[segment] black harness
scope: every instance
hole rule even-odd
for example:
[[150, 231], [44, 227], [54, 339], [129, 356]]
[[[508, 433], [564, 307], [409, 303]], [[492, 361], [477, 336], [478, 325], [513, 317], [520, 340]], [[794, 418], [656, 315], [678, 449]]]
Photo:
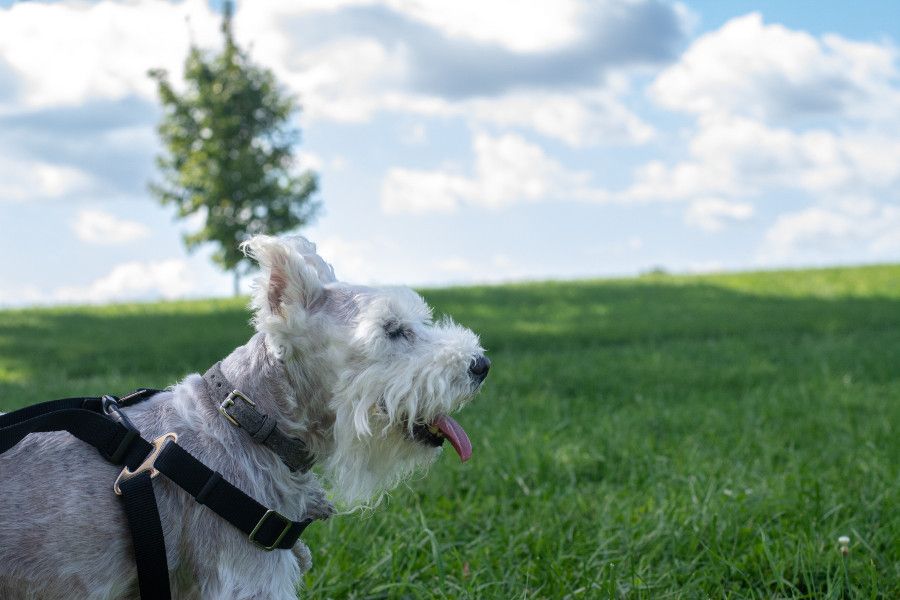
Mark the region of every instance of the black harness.
[[[66, 431], [96, 448], [106, 461], [124, 467], [114, 484], [114, 492], [120, 496], [132, 536], [140, 593], [143, 600], [171, 598], [164, 538], [151, 479], [161, 473], [191, 496], [247, 535], [249, 540], [263, 550], [290, 549], [313, 519], [294, 521], [262, 505], [224, 479], [177, 444], [177, 433], [167, 433], [151, 441], [145, 440], [120, 408], [147, 400], [160, 390], [142, 388], [122, 398], [112, 396], [68, 398], [29, 406], [7, 414], [0, 414], [0, 455], [32, 433]], [[302, 464], [303, 472], [311, 466], [311, 460]], [[229, 395], [247, 398], [234, 389]], [[220, 412], [229, 417], [220, 403]]]

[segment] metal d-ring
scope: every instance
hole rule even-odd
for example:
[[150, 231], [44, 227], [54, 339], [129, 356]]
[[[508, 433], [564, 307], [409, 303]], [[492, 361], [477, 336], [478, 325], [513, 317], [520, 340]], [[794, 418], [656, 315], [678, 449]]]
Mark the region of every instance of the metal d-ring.
[[160, 473], [155, 467], [155, 462], [164, 447], [168, 441], [177, 442], [178, 436], [173, 432], [169, 432], [154, 439], [152, 443], [154, 448], [137, 468], [133, 472], [126, 466], [119, 475], [114, 484], [114, 492], [118, 495], [122, 495], [120, 484], [145, 471], [149, 471], [150, 477], [154, 478]]

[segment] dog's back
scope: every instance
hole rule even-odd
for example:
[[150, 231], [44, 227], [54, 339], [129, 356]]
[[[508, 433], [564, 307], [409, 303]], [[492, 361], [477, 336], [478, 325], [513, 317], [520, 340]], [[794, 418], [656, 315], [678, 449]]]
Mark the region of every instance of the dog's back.
[[[0, 505], [0, 596], [3, 600], [32, 599], [97, 600], [139, 598], [131, 535], [119, 497], [113, 491], [113, 484], [122, 468], [109, 463], [92, 447], [65, 432], [32, 434], [0, 457], [1, 500]], [[310, 563], [308, 548], [300, 542], [296, 552], [262, 552], [247, 541], [246, 536], [197, 503], [165, 477], [157, 477], [153, 484], [164, 532], [174, 598], [296, 598], [294, 584]], [[196, 374], [172, 389], [126, 411], [146, 439], [171, 431], [177, 431], [180, 445], [240, 488], [264, 501], [273, 499], [270, 491], [245, 478], [250, 471], [241, 459], [246, 446], [238, 442], [227, 447], [215, 436], [217, 419], [209, 432], [209, 411], [198, 398], [203, 382]], [[265, 596], [256, 596], [260, 590], [268, 590]]]

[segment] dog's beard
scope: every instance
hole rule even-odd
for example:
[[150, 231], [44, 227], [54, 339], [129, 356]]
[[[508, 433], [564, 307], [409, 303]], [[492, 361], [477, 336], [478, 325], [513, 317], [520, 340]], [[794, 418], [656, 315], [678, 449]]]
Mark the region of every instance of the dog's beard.
[[361, 435], [355, 427], [346, 420], [347, 415], [338, 414], [335, 423], [335, 448], [324, 461], [328, 479], [338, 499], [353, 505], [364, 504], [372, 500], [377, 501], [387, 491], [418, 470], [426, 468], [435, 461], [441, 451], [440, 447], [423, 444], [409, 439], [406, 429], [394, 427], [368, 435]]
[[[379, 397], [375, 400], [337, 401], [334, 436], [335, 447], [325, 462], [330, 481], [336, 493], [342, 500], [354, 504], [377, 498], [412, 474], [429, 466], [439, 455], [444, 441], [448, 440], [462, 461], [468, 460], [472, 454], [472, 446], [464, 428], [446, 413], [467, 403], [475, 391], [467, 389], [465, 394], [452, 401], [444, 399], [436, 401], [419, 397], [415, 400]], [[409, 412], [418, 408], [421, 415], [408, 416]]]

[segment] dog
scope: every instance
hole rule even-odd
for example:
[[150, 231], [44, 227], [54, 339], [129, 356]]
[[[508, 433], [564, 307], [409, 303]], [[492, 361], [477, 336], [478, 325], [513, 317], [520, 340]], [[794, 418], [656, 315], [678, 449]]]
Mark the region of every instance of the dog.
[[[146, 440], [174, 431], [179, 445], [244, 492], [292, 520], [325, 519], [335, 513], [335, 505], [350, 508], [372, 504], [409, 475], [428, 466], [440, 455], [442, 442], [448, 440], [463, 461], [469, 458], [472, 447], [463, 429], [449, 416], [475, 398], [491, 366], [476, 334], [446, 318], [434, 323], [430, 308], [416, 292], [404, 287], [375, 288], [342, 283], [306, 238], [256, 236], [243, 243], [244, 252], [261, 266], [251, 297], [255, 335], [220, 361], [216, 373], [253, 402], [256, 410], [273, 419], [285, 437], [302, 440], [320, 472], [292, 470], [276, 452], [255, 440], [223, 414], [208, 377], [193, 373], [174, 386], [124, 410]], [[99, 600], [139, 597], [129, 526], [112, 486], [121, 468], [99, 458], [95, 450], [65, 432], [32, 434], [0, 458], [0, 598], [70, 599]], [[291, 550], [261, 551], [244, 535], [163, 476], [152, 479], [163, 527], [172, 594], [174, 598], [295, 599], [300, 576], [311, 567], [311, 552], [301, 539]]]

